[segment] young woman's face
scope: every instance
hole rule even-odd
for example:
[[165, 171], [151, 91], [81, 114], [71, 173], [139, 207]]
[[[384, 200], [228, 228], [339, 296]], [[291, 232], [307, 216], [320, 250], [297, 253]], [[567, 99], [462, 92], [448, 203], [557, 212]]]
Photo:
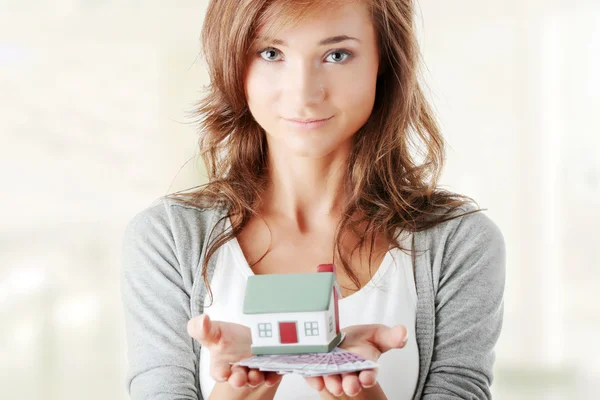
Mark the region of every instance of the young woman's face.
[[[304, 157], [322, 157], [336, 151], [349, 151], [351, 137], [367, 120], [373, 108], [379, 62], [376, 33], [367, 6], [362, 2], [348, 2], [338, 8], [330, 9], [317, 17], [302, 21], [291, 30], [283, 30], [275, 40], [262, 40], [252, 52], [245, 81], [246, 96], [251, 114], [266, 132], [269, 146], [273, 150]], [[306, 123], [292, 120], [325, 120], [320, 122]]]

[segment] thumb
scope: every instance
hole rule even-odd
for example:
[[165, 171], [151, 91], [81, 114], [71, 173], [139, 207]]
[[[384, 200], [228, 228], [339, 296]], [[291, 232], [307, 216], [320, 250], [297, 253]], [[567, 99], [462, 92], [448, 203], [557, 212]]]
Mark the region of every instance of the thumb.
[[214, 323], [207, 314], [202, 314], [202, 315], [195, 317], [188, 321], [187, 328], [188, 334], [199, 342], [203, 346], [209, 346], [218, 343], [222, 334], [218, 323]]
[[391, 349], [398, 348], [403, 348], [406, 344], [408, 340], [408, 332], [405, 326], [401, 325], [397, 325], [393, 327], [389, 327], [381, 324], [376, 330], [373, 337], [373, 344], [383, 353], [384, 353]]

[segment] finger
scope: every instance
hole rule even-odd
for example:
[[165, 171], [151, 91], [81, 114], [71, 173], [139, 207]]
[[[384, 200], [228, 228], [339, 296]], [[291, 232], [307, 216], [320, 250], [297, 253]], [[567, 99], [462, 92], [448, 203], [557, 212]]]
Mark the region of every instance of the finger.
[[325, 386], [329, 392], [335, 396], [340, 396], [343, 394], [342, 381], [340, 374], [333, 374], [331, 375], [327, 375], [323, 377], [325, 384]]
[[357, 373], [343, 373], [342, 376], [342, 386], [343, 390], [347, 395], [352, 397], [357, 395], [362, 389], [361, 383], [359, 381]]
[[202, 346], [210, 346], [219, 342], [221, 335], [220, 324], [212, 322], [207, 314], [203, 314], [193, 318], [189, 321], [187, 326], [188, 330], [188, 334], [198, 340]]
[[234, 387], [239, 388], [246, 385], [248, 381], [247, 380], [247, 367], [235, 366], [231, 368], [231, 374], [228, 379], [229, 384]]
[[248, 372], [247, 377], [248, 383], [247, 381], [248, 386], [255, 388], [263, 383], [265, 378], [264, 373], [259, 370], [255, 369], [250, 369]]
[[402, 325], [397, 325], [393, 327], [388, 327], [384, 325], [380, 325], [375, 331], [373, 337], [373, 344], [383, 353], [384, 353], [391, 349], [398, 348], [402, 348], [407, 344], [408, 334], [406, 327]]
[[280, 382], [282, 378], [282, 375], [281, 375], [276, 372], [265, 372], [265, 382], [266, 386], [270, 387], [274, 386]]
[[322, 391], [325, 387], [325, 384], [323, 378], [324, 377], [318, 376], [314, 377], [305, 377], [306, 382], [314, 389], [318, 391], [318, 392]]
[[364, 370], [359, 372], [358, 378], [360, 383], [363, 388], [368, 388], [374, 386], [377, 382], [377, 370], [371, 369], [367, 370]]
[[222, 382], [227, 381], [230, 377], [232, 370], [230, 364], [225, 362], [216, 362], [215, 360], [211, 360], [210, 367], [210, 374], [213, 379], [218, 382]]

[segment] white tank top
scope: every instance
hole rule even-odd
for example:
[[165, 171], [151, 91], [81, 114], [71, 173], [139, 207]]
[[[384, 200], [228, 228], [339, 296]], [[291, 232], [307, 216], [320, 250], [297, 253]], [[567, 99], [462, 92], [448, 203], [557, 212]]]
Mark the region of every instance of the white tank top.
[[[340, 329], [353, 325], [379, 323], [391, 326], [402, 324], [407, 327], [409, 340], [404, 349], [395, 349], [383, 354], [377, 362], [380, 366], [378, 376], [378, 382], [388, 398], [397, 400], [412, 399], [417, 383], [419, 368], [419, 357], [415, 329], [417, 296], [410, 256], [398, 249], [391, 249], [385, 256], [379, 268], [372, 278], [363, 288], [347, 297], [339, 300]], [[209, 308], [210, 297], [206, 295], [204, 312], [214, 320], [225, 321], [244, 324], [243, 303], [247, 278], [254, 274], [247, 262], [237, 239], [233, 239], [219, 249], [213, 277], [211, 281], [211, 287], [214, 298], [213, 303]], [[304, 378], [298, 375], [285, 375], [275, 395], [275, 400], [319, 399], [318, 393], [305, 382]], [[201, 348], [201, 354], [199, 376], [203, 398], [207, 399], [215, 384], [209, 373], [210, 354], [207, 349]], [[410, 233], [401, 239], [404, 248], [410, 248]]]

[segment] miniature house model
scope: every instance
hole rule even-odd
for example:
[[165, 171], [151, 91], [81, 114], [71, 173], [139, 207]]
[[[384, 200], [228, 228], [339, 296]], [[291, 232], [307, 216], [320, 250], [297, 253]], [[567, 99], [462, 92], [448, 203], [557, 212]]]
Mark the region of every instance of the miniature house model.
[[339, 324], [338, 299], [340, 294], [332, 264], [321, 264], [317, 269], [318, 273], [253, 275], [248, 278], [243, 309], [246, 323], [252, 330], [252, 354], [273, 354], [296, 353], [329, 352], [339, 344], [341, 339]]

